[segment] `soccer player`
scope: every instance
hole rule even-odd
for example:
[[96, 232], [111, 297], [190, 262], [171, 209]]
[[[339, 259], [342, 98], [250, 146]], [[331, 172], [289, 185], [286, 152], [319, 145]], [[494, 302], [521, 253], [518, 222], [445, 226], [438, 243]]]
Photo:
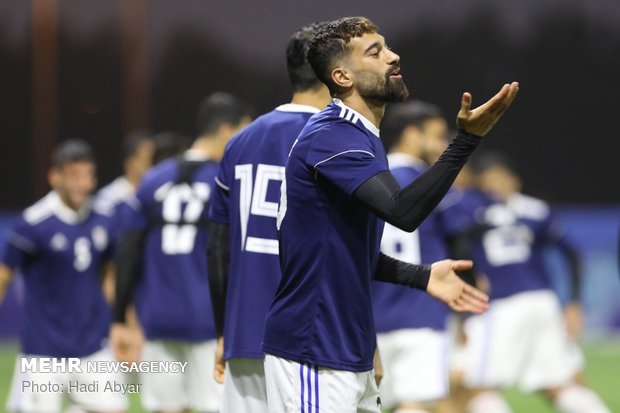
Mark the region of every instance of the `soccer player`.
[[[373, 307], [377, 333], [377, 344], [380, 350], [386, 375], [381, 387], [382, 403], [387, 407], [394, 408], [395, 413], [427, 412], [448, 394], [448, 380], [446, 320], [449, 312], [448, 306], [421, 291], [381, 282], [373, 282]], [[436, 161], [441, 152], [436, 155], [438, 147], [443, 151], [447, 145], [448, 126], [439, 108], [428, 103], [417, 101], [397, 104], [388, 108], [382, 122], [381, 138], [388, 153], [387, 157], [390, 170], [400, 185], [405, 186], [421, 175], [428, 167], [428, 163]], [[411, 264], [440, 261], [449, 257], [448, 237], [443, 229], [441, 207], [439, 207], [412, 233], [406, 232], [389, 223], [385, 225], [381, 243], [381, 252]]]
[[208, 206], [214, 189], [214, 178], [226, 144], [230, 138], [251, 120], [249, 107], [234, 96], [223, 93], [214, 93], [204, 100], [199, 109], [198, 120], [199, 135], [190, 149], [180, 157], [168, 159], [153, 167], [145, 176], [137, 191], [134, 205], [126, 220], [128, 227], [123, 239], [118, 259], [117, 297], [111, 334], [113, 348], [120, 359], [137, 359], [139, 348], [135, 348], [127, 331], [125, 315], [127, 306], [134, 297], [139, 321], [146, 338], [142, 359], [148, 360], [188, 362], [185, 374], [174, 373], [142, 374], [142, 404], [148, 410], [162, 412], [181, 412], [192, 409], [202, 412], [217, 412], [220, 404], [220, 389], [212, 376], [215, 348], [215, 337], [207, 273], [206, 232]]
[[297, 30], [290, 39], [286, 50], [288, 74], [294, 91], [291, 101], [260, 117], [230, 141], [222, 160], [210, 212], [209, 271], [220, 350], [218, 354], [215, 374], [224, 384], [222, 413], [248, 412], [257, 413], [268, 412], [262, 346], [264, 319], [280, 279], [276, 218], [279, 188], [284, 176], [284, 165], [293, 143], [308, 119], [329, 103], [330, 97], [326, 86], [317, 79], [306, 58], [308, 41], [320, 25], [314, 24]]
[[[576, 378], [583, 366], [583, 358], [575, 342], [582, 329], [582, 314], [579, 296], [578, 256], [573, 247], [568, 243], [553, 216], [551, 209], [545, 202], [521, 193], [521, 181], [512, 162], [502, 155], [490, 153], [479, 157], [474, 164], [475, 179], [482, 192], [469, 194], [458, 206], [466, 217], [459, 219], [460, 223], [470, 223], [461, 229], [471, 241], [471, 255], [477, 264], [477, 269], [489, 279], [492, 309], [486, 314], [469, 318], [465, 324], [466, 335], [464, 381], [466, 386], [474, 389], [474, 395], [468, 404], [468, 413], [508, 413], [510, 409], [497, 390], [517, 384], [525, 392], [542, 392], [553, 404], [557, 411], [564, 413], [608, 413], [609, 410], [592, 390], [580, 384]], [[571, 268], [572, 294], [563, 316], [561, 306], [552, 288], [544, 258], [544, 249], [549, 246], [554, 246], [564, 253]]]
[[[110, 310], [104, 298], [102, 287], [102, 276], [114, 276], [107, 269], [111, 255], [110, 230], [110, 214], [93, 206], [90, 197], [96, 186], [96, 166], [91, 146], [80, 140], [69, 140], [60, 145], [54, 152], [48, 177], [52, 191], [24, 212], [9, 232], [0, 260], [0, 301], [16, 270], [22, 274], [25, 283], [24, 318], [21, 334], [21, 354], [18, 358], [7, 407], [7, 411], [24, 413], [61, 412], [63, 396], [68, 396], [75, 405], [86, 411], [107, 412], [120, 412], [127, 408], [126, 398], [117, 393], [104, 391], [105, 384], [111, 382], [124, 383], [122, 374], [66, 371], [60, 370], [49, 373], [21, 370], [20, 359], [34, 360], [41, 357], [80, 358], [84, 369], [87, 361], [113, 361], [113, 355], [104, 346], [110, 322]], [[85, 392], [69, 392], [69, 382], [85, 385], [98, 382], [98, 388]], [[41, 385], [62, 385], [65, 392], [44, 390]]]
[[133, 196], [138, 185], [142, 177], [151, 166], [154, 152], [154, 144], [152, 139], [145, 133], [134, 133], [127, 136], [123, 144], [123, 175], [118, 177], [106, 186], [100, 189], [97, 195], [97, 202], [106, 203], [105, 207], [109, 209], [117, 209], [119, 205], [127, 201]]
[[286, 165], [277, 220], [282, 277], [266, 318], [263, 348], [266, 354], [265, 371], [270, 412], [300, 411], [309, 412], [379, 412], [379, 397], [372, 370], [376, 339], [371, 301], [371, 280], [376, 279], [400, 283], [423, 289], [461, 311], [485, 311], [486, 296], [461, 281], [453, 271], [471, 266], [470, 262], [445, 260], [429, 266], [414, 266], [380, 254], [379, 247], [384, 220], [402, 229], [413, 231], [440, 201], [468, 156], [509, 106], [518, 91], [518, 84], [505, 85], [488, 103], [470, 111], [471, 95], [464, 93], [458, 118], [459, 134], [438, 162], [411, 184], [401, 189], [388, 167], [378, 128], [387, 102], [404, 100], [409, 94], [400, 74], [399, 56], [390, 50], [372, 22], [362, 17], [348, 17], [333, 21], [319, 30], [309, 43], [308, 58], [317, 77], [327, 85], [334, 99], [333, 103], [310, 119], [294, 144]]

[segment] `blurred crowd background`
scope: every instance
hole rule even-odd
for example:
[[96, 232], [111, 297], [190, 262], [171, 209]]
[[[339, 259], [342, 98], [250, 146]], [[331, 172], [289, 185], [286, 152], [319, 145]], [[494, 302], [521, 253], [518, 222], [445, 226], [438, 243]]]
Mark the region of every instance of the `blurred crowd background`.
[[[618, 117], [620, 88], [620, 3], [616, 0], [467, 0], [392, 0], [388, 2], [349, 0], [276, 1], [224, 0], [1, 0], [0, 5], [0, 189], [0, 234], [16, 214], [48, 191], [46, 178], [50, 152], [61, 140], [82, 137], [94, 146], [98, 158], [100, 187], [121, 173], [121, 141], [130, 131], [174, 131], [192, 138], [196, 108], [203, 97], [217, 90], [228, 91], [254, 104], [260, 114], [288, 100], [290, 95], [283, 52], [290, 33], [303, 24], [348, 15], [366, 15], [377, 23], [393, 49], [401, 55], [402, 74], [414, 98], [436, 103], [449, 117], [456, 115], [462, 91], [472, 92], [475, 104], [484, 101], [504, 83], [518, 79], [522, 89], [512, 109], [488, 137], [485, 148], [505, 151], [515, 159], [525, 182], [524, 192], [552, 202], [585, 260], [584, 301], [587, 314], [587, 338], [620, 334], [620, 291], [618, 271], [618, 241], [620, 214]], [[10, 295], [0, 310], [0, 338], [14, 338], [19, 327], [19, 283], [14, 283]], [[558, 289], [563, 290], [562, 277], [558, 277]], [[560, 265], [550, 255], [550, 265]]]

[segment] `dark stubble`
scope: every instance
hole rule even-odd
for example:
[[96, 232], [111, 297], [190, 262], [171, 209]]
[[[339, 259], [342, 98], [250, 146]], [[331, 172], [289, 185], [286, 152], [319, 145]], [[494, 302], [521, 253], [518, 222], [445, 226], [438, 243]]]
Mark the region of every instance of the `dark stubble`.
[[393, 66], [382, 76], [377, 74], [365, 73], [357, 73], [357, 88], [358, 92], [364, 99], [375, 100], [387, 103], [394, 102], [403, 102], [408, 98], [409, 92], [402, 78], [391, 79], [390, 74], [398, 66]]

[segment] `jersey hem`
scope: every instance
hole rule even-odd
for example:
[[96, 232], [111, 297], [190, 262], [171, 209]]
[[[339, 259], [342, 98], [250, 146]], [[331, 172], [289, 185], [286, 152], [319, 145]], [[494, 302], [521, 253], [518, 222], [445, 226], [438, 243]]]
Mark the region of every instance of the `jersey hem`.
[[315, 366], [337, 370], [341, 370], [355, 372], [365, 372], [373, 370], [373, 363], [358, 364], [344, 363], [331, 360], [322, 359], [312, 356], [300, 356], [296, 354], [290, 353], [265, 344], [263, 344], [263, 349], [264, 353], [299, 363], [308, 363]]

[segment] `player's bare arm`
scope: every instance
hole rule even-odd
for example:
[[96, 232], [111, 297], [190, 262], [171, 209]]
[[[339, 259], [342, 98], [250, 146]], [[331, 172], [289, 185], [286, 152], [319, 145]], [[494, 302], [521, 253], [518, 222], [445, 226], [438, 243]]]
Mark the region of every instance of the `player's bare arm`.
[[103, 292], [105, 299], [108, 304], [113, 304], [115, 295], [115, 273], [116, 271], [114, 263], [111, 261], [106, 261], [102, 266], [102, 286]]
[[9, 285], [12, 280], [13, 276], [13, 270], [0, 262], [0, 305], [3, 301]]

